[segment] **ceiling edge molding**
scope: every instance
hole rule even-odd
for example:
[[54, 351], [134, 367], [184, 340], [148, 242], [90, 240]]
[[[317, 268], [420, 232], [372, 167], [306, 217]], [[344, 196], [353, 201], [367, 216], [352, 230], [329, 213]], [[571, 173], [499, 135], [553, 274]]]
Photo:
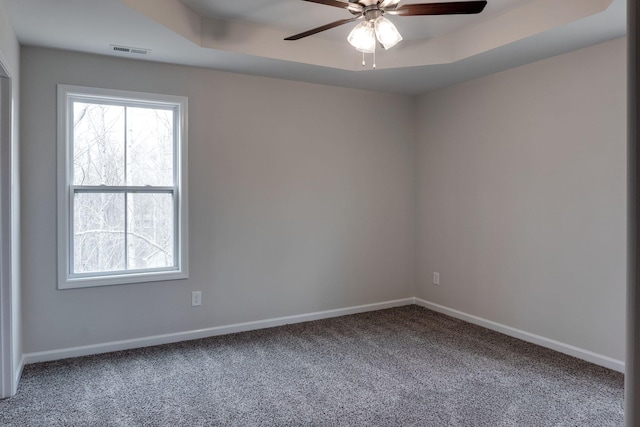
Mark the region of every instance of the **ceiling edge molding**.
[[202, 46], [202, 17], [179, 0], [120, 0], [122, 3], [139, 12], [199, 46]]
[[353, 70], [358, 56], [354, 50], [346, 43], [319, 38], [310, 37], [296, 42], [283, 40], [289, 33], [265, 26], [244, 22], [230, 21], [208, 18], [202, 18], [202, 47], [269, 58], [347, 70]]
[[560, 27], [590, 16], [603, 12], [612, 4], [614, 0], [561, 0], [539, 0], [532, 3], [526, 4], [519, 8], [511, 10], [488, 21], [482, 22], [451, 35], [454, 62], [460, 60]]

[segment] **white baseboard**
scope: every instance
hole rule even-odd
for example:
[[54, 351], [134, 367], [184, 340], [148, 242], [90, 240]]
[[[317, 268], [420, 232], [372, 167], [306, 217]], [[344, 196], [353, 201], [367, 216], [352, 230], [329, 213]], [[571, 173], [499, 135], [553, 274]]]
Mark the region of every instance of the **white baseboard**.
[[551, 349], [613, 370], [624, 373], [625, 371], [625, 362], [587, 350], [527, 332], [469, 314], [434, 303], [418, 298], [414, 298], [415, 304], [431, 310], [463, 320], [473, 324], [487, 328], [504, 334], [513, 337]]
[[15, 395], [17, 392], [18, 387], [19, 383], [25, 363], [25, 359], [24, 354], [21, 358], [17, 367], [15, 367], [14, 373], [12, 394]]
[[40, 352], [28, 353], [23, 356], [23, 364], [29, 364], [97, 354], [172, 343], [215, 336], [292, 324], [366, 312], [414, 304], [414, 297], [384, 302], [310, 313], [228, 325], [169, 334], [103, 343], [99, 344], [52, 350]]
[[261, 329], [366, 312], [414, 304], [444, 314], [529, 342], [620, 372], [624, 373], [625, 367], [624, 362], [596, 353], [537, 335], [504, 325], [418, 298], [413, 297], [384, 302], [310, 313], [214, 327], [203, 329], [105, 343], [24, 354], [17, 372], [15, 384], [17, 384], [23, 366], [29, 364], [131, 349], [172, 343], [215, 336]]

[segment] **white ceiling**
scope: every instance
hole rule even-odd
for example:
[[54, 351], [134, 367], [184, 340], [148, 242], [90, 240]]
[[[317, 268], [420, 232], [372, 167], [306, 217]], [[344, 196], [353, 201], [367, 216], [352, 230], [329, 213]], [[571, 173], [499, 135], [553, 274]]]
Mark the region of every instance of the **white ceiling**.
[[[285, 30], [296, 34], [337, 20], [352, 17], [347, 11], [336, 8], [298, 0], [254, 0], [232, 1], [194, 0], [180, 0], [202, 16], [233, 21], [245, 21]], [[436, 16], [428, 17], [391, 17], [403, 36], [405, 40], [423, 39], [437, 36], [453, 31], [471, 23], [490, 18], [515, 7], [521, 6], [535, 0], [489, 0], [482, 14], [477, 16], [469, 15]], [[353, 25], [346, 25], [318, 34], [317, 37], [335, 40], [345, 40]], [[434, 2], [434, 0], [410, 0], [403, 3], [411, 3]], [[465, 1], [463, 0], [446, 0], [450, 1]]]
[[[346, 10], [298, 0], [1, 0], [21, 43], [25, 44], [117, 56], [126, 56], [110, 50], [110, 44], [151, 49], [151, 53], [139, 59], [191, 65], [264, 76], [405, 94], [417, 94], [621, 36], [626, 33], [626, 0], [490, 0], [483, 14], [469, 16], [391, 17], [405, 38], [400, 47], [377, 53], [378, 70], [358, 66], [362, 58], [344, 40], [353, 25], [347, 25], [295, 42], [283, 42], [283, 37], [351, 16]], [[431, 1], [406, 0], [406, 4]]]

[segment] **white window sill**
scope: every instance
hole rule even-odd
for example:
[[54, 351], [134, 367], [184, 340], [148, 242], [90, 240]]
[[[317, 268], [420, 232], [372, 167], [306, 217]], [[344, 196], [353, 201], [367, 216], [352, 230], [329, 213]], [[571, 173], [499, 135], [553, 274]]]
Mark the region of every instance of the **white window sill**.
[[160, 281], [182, 280], [188, 278], [188, 273], [184, 271], [166, 271], [158, 272], [121, 274], [105, 276], [68, 278], [65, 280], [61, 280], [58, 284], [58, 289], [73, 289], [93, 287], [119, 285]]

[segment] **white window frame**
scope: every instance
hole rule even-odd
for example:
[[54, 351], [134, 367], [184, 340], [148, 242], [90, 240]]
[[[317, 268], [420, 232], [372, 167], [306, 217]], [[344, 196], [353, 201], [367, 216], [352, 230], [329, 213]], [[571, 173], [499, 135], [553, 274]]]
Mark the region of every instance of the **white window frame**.
[[[188, 221], [187, 122], [188, 99], [184, 97], [107, 89], [67, 85], [60, 84], [57, 88], [58, 103], [57, 107], [58, 119], [58, 289], [67, 289], [157, 281], [184, 279], [188, 278]], [[121, 105], [172, 108], [175, 114], [174, 139], [178, 145], [174, 149], [174, 186], [164, 188], [168, 192], [174, 194], [174, 230], [176, 267], [168, 268], [107, 272], [73, 274], [72, 270], [73, 260], [72, 242], [73, 238], [73, 193], [77, 190], [88, 191], [91, 187], [73, 186], [73, 145], [71, 129], [73, 125], [73, 101], [91, 101]], [[124, 191], [144, 192], [146, 187], [120, 186]], [[107, 193], [112, 187], [106, 187]], [[154, 187], [155, 193], [160, 187]]]

